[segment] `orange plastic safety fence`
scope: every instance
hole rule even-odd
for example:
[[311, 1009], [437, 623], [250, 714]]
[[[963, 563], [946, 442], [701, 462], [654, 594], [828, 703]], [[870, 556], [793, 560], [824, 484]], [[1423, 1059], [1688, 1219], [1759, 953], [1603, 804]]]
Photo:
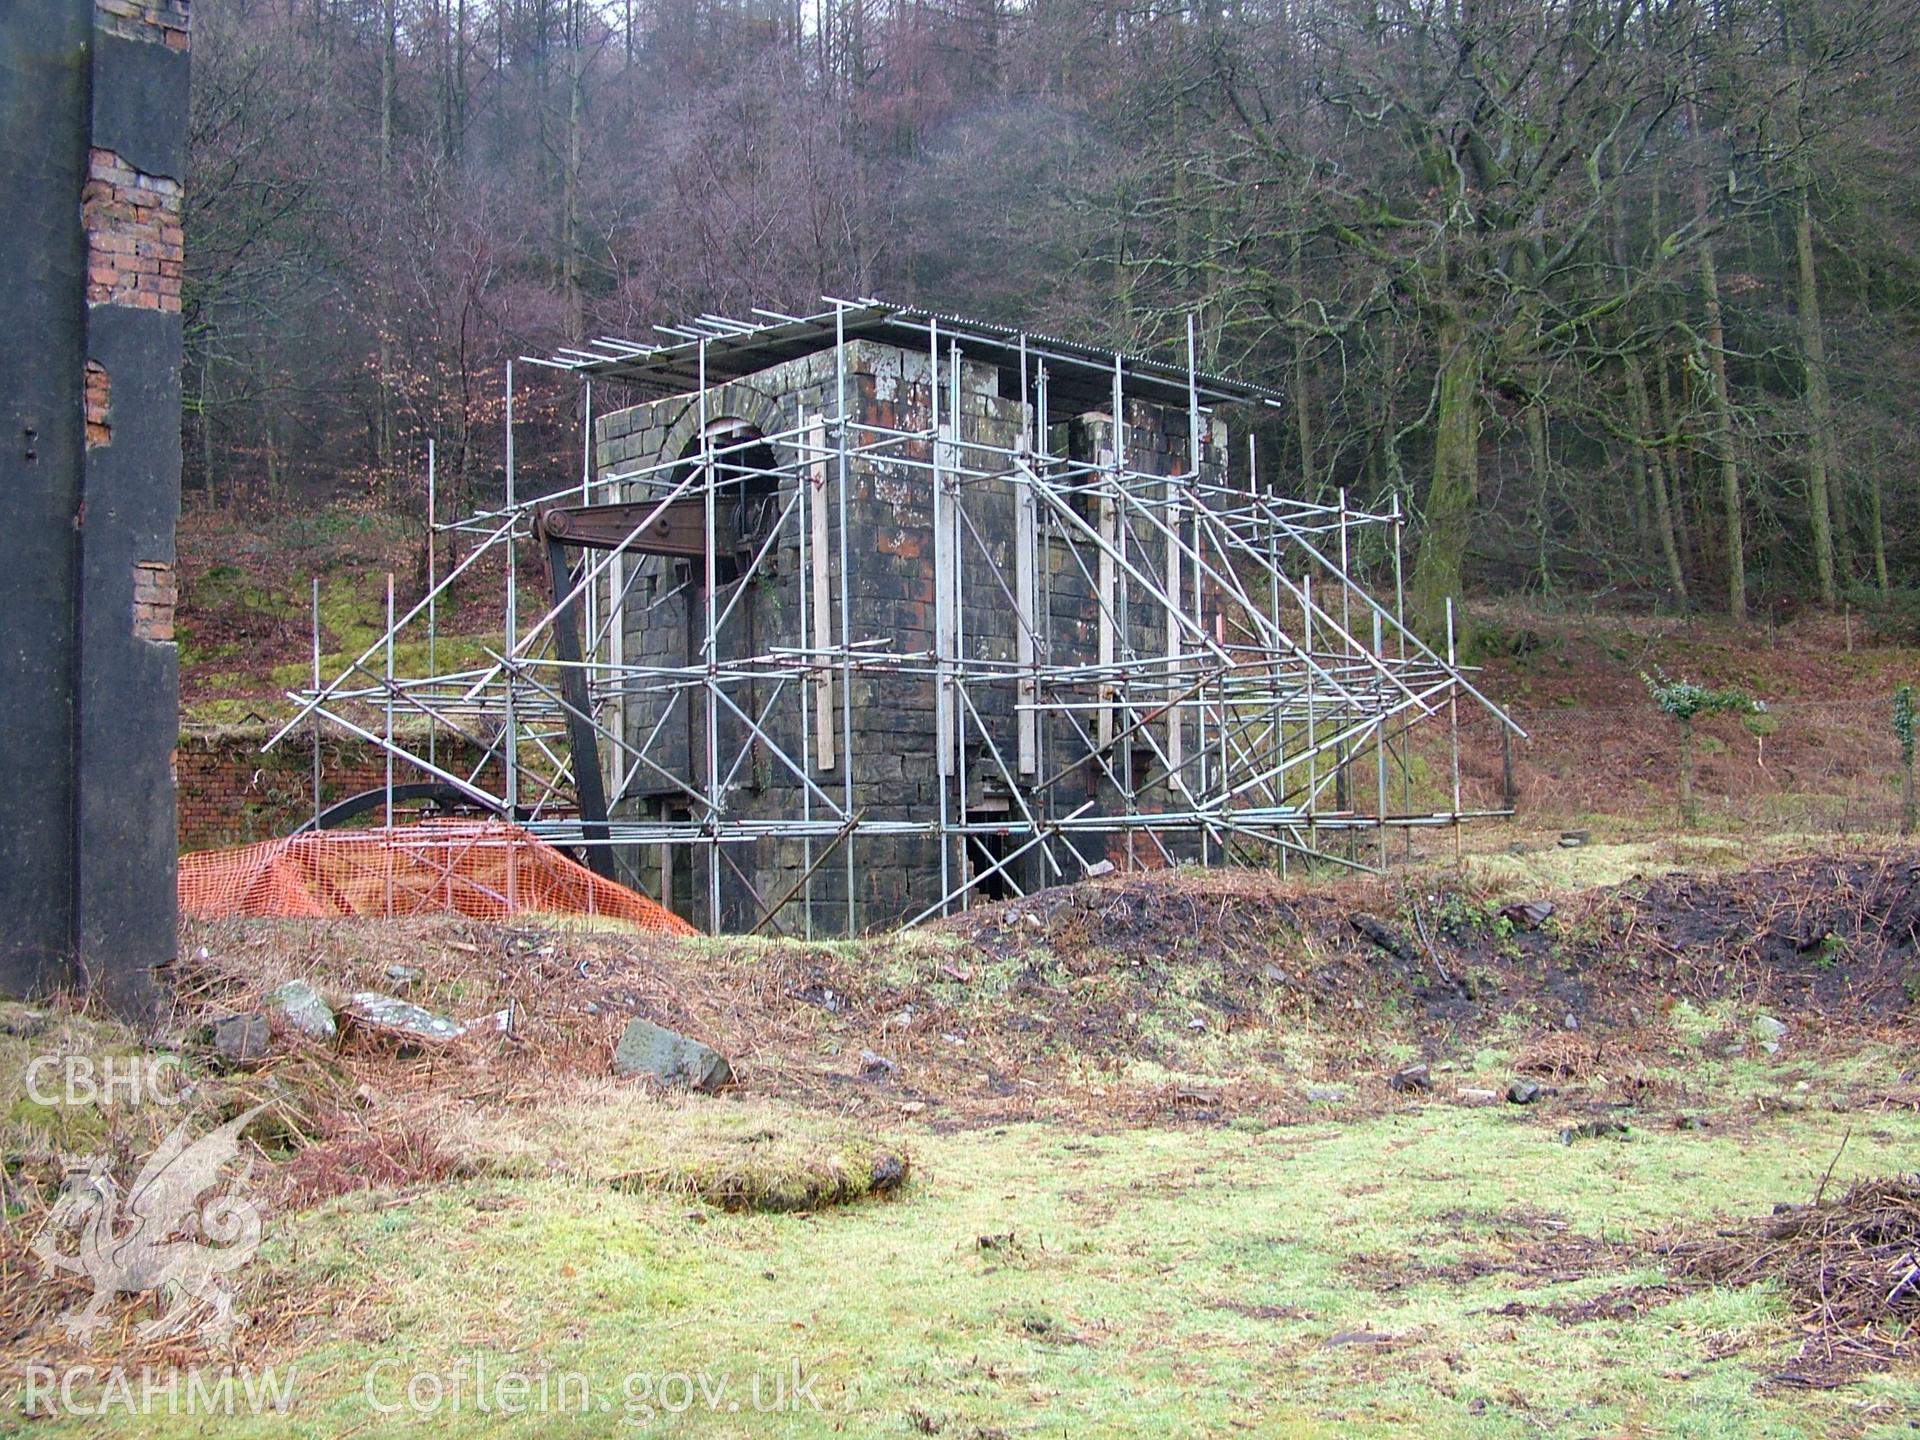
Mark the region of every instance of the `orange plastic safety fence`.
[[515, 825], [490, 821], [433, 823], [384, 829], [308, 833], [233, 849], [187, 853], [179, 858], [178, 893], [181, 911], [195, 918], [365, 916], [394, 918], [452, 912], [495, 921], [528, 912], [575, 913], [613, 917], [659, 933], [698, 934], [691, 924], [642, 894], [598, 876]]

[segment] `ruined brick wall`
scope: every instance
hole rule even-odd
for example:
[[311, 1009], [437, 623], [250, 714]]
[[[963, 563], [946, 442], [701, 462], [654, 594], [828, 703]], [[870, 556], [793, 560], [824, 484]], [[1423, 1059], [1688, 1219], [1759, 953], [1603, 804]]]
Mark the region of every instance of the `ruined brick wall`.
[[157, 42], [176, 52], [186, 52], [189, 42], [189, 0], [95, 0], [96, 26], [100, 33], [138, 41]]
[[89, 241], [87, 299], [90, 304], [118, 304], [177, 313], [180, 309], [183, 268], [182, 186], [176, 179], [144, 173], [114, 151], [96, 147], [90, 151], [88, 177], [82, 196], [82, 214]]
[[[184, 56], [189, 40], [189, 0], [94, 0], [95, 87], [110, 86], [108, 94], [96, 97], [94, 127], [79, 204], [86, 248], [85, 302], [105, 319], [118, 310], [146, 311], [173, 318], [181, 312], [184, 263], [182, 157], [179, 141], [156, 143], [147, 126], [164, 131], [166, 117], [146, 115], [142, 102], [158, 98], [162, 110], [184, 98]], [[131, 629], [137, 640], [172, 645], [177, 591], [172, 555], [172, 516], [169, 512], [131, 568]], [[84, 386], [86, 442], [89, 451], [113, 446], [113, 369], [99, 352], [86, 359]], [[150, 343], [134, 347], [128, 359], [144, 372], [123, 382], [142, 400], [162, 377], [177, 391], [177, 358], [154, 352]], [[170, 334], [177, 349], [178, 321], [164, 318], [142, 327], [164, 345]], [[168, 94], [149, 98], [144, 86], [157, 80]], [[172, 373], [161, 377], [145, 372], [170, 360]], [[118, 339], [116, 325], [102, 324], [106, 334]]]
[[86, 440], [79, 518], [81, 570], [78, 604], [81, 674], [76, 743], [78, 789], [76, 849], [80, 886], [77, 947], [83, 963], [112, 968], [129, 988], [145, 983], [137, 969], [166, 963], [172, 957], [177, 809], [174, 768], [178, 723], [174, 530], [179, 504], [182, 240], [187, 92], [188, 7], [184, 0], [94, 0], [86, 173], [77, 198], [85, 246], [86, 355], [81, 377]]
[[111, 379], [105, 367], [95, 360], [90, 359], [85, 362], [84, 400], [86, 444], [89, 449], [111, 443]]
[[135, 562], [133, 579], [133, 632], [138, 639], [154, 643], [172, 643], [175, 639], [175, 614], [179, 592], [173, 565], [159, 562]]
[[[176, 763], [178, 782], [178, 848], [182, 851], [233, 846], [286, 835], [313, 816], [312, 736], [294, 732], [271, 751], [260, 750], [270, 731], [247, 727], [181, 736]], [[377, 747], [350, 737], [322, 736], [322, 807], [385, 786], [386, 760]], [[462, 776], [470, 772], [478, 755], [467, 745], [442, 736], [436, 755], [441, 763]], [[483, 773], [483, 784], [497, 787], [502, 780], [496, 763]], [[397, 766], [396, 784], [422, 779], [418, 773]]]
[[[263, 735], [224, 735], [216, 737], [184, 737], [177, 753], [179, 848], [183, 851], [236, 845], [284, 835], [312, 816], [310, 740], [295, 736], [264, 755], [259, 748]], [[385, 762], [367, 746], [327, 747], [323, 749], [324, 801], [329, 802], [384, 783]]]
[[173, 614], [180, 433], [182, 217], [188, 87], [186, 0], [55, 0], [0, 6], [0, 190], [16, 213], [0, 233], [0, 327], [21, 343], [0, 348], [0, 399], [10, 439], [0, 450], [0, 528], [11, 548], [0, 574], [0, 607], [11, 627], [7, 686], [0, 688], [0, 751], [13, 759], [13, 857], [0, 871], [0, 908], [10, 919], [0, 939], [0, 992], [85, 988], [102, 1002], [134, 1014], [150, 1009], [174, 947], [176, 809], [172, 766], [179, 721]]

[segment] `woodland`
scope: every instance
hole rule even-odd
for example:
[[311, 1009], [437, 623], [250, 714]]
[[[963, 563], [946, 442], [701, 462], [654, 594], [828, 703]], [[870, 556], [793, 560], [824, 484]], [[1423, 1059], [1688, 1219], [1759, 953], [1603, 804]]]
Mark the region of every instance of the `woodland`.
[[[188, 506], [253, 515], [335, 506], [422, 515], [426, 443], [435, 442], [442, 505], [482, 503], [502, 487], [504, 361], [602, 334], [658, 340], [651, 326], [698, 314], [818, 310], [820, 296], [872, 296], [1181, 359], [1193, 315], [1202, 365], [1285, 389], [1287, 407], [1252, 418], [1251, 484], [1406, 509], [1413, 610], [1434, 624], [1449, 596], [1502, 594], [1759, 619], [1810, 608], [1920, 606], [1916, 404], [1920, 399], [1920, 116], [1911, 7], [1896, 0], [1263, 0], [1189, 5], [1073, 0], [195, 0], [188, 202], [184, 444]], [[516, 416], [527, 464], [577, 473], [580, 416], [574, 389], [535, 390]]]

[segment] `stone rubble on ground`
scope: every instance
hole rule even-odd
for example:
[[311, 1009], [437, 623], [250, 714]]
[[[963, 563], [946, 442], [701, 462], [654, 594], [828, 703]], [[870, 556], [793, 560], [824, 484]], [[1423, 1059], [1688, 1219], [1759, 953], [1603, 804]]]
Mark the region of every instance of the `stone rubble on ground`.
[[369, 1027], [404, 1037], [435, 1043], [442, 1043], [458, 1038], [467, 1028], [449, 1017], [435, 1013], [413, 1003], [375, 992], [363, 991], [352, 994], [345, 1009], [353, 1019]]
[[295, 978], [277, 987], [263, 997], [263, 1006], [284, 1016], [289, 1026], [312, 1039], [330, 1041], [337, 1037], [338, 1028], [334, 1012], [317, 990], [307, 981]]
[[629, 1022], [615, 1050], [612, 1067], [618, 1076], [647, 1075], [666, 1085], [682, 1085], [708, 1094], [731, 1082], [732, 1070], [726, 1058], [710, 1046], [644, 1019], [636, 1018]]
[[878, 1152], [871, 1161], [870, 1193], [883, 1194], [897, 1190], [907, 1181], [910, 1171], [910, 1162], [904, 1157], [891, 1152]]
[[19, 1038], [35, 1038], [46, 1030], [49, 1020], [45, 1012], [27, 1008], [10, 1006], [0, 1010], [0, 1033]]
[[1511, 904], [1502, 908], [1499, 913], [1517, 927], [1525, 929], [1537, 929], [1556, 912], [1551, 901], [1538, 900]]
[[1561, 1144], [1570, 1145], [1578, 1140], [1607, 1138], [1626, 1139], [1631, 1135], [1629, 1127], [1624, 1123], [1612, 1120], [1593, 1120], [1562, 1129], [1559, 1136]]
[[1397, 1092], [1430, 1091], [1433, 1087], [1430, 1067], [1424, 1064], [1415, 1064], [1404, 1067], [1393, 1074], [1388, 1081], [1390, 1088]]
[[263, 1059], [268, 1053], [271, 1037], [267, 1016], [260, 1010], [226, 1017], [216, 1022], [213, 1028], [212, 1042], [215, 1052], [230, 1064], [245, 1064]]
[[1410, 964], [1417, 959], [1417, 954], [1408, 943], [1375, 916], [1362, 912], [1356, 912], [1348, 918], [1353, 930], [1378, 948]]

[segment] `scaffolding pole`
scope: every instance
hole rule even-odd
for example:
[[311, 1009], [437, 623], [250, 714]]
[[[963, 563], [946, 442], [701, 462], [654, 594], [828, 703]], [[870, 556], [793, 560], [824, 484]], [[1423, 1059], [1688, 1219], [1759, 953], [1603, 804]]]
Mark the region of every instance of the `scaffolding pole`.
[[[833, 300], [831, 313], [745, 322], [710, 316], [671, 330], [667, 348], [606, 339], [533, 363], [580, 378], [580, 470], [552, 495], [525, 495], [516, 430], [524, 377], [506, 366], [504, 501], [452, 519], [442, 513], [435, 449], [428, 445], [427, 594], [401, 614], [389, 583], [387, 633], [328, 682], [321, 672], [318, 583], [314, 583], [312, 680], [288, 697], [313, 739], [315, 808], [323, 726], [383, 750], [389, 779], [409, 765], [563, 846], [659, 847], [662, 902], [672, 903], [675, 865], [704, 858], [704, 923], [855, 934], [877, 889], [863, 866], [897, 864], [893, 839], [931, 846], [938, 871], [893, 919], [926, 917], [1082, 874], [1104, 852], [1132, 867], [1268, 855], [1283, 869], [1302, 860], [1384, 869], [1390, 830], [1446, 826], [1511, 811], [1511, 795], [1468, 795], [1461, 757], [1462, 702], [1491, 711], [1507, 736], [1522, 733], [1475, 685], [1458, 658], [1453, 612], [1438, 652], [1405, 622], [1404, 510], [1262, 491], [1251, 436], [1243, 487], [1208, 445], [1217, 380], [1198, 369], [1197, 317], [1188, 318], [1184, 366], [1082, 354], [1008, 331], [997, 397], [974, 331], [925, 315], [897, 354], [926, 371], [921, 407], [857, 408], [850, 369], [849, 318], [871, 324], [873, 302]], [[880, 478], [927, 503], [930, 634], [856, 620], [853, 496], [870, 505]], [[596, 464], [595, 422], [612, 423], [595, 378], [610, 366], [667, 351], [682, 358], [690, 439], [678, 452]], [[810, 402], [749, 433], [720, 398], [738, 369], [711, 371], [712, 355], [743, 339], [802, 325], [833, 358]], [[877, 802], [855, 713], [881, 693], [916, 694], [931, 708], [935, 802], [916, 812]], [[622, 503], [624, 538], [554, 571], [554, 593], [524, 613], [517, 578], [518, 546], [555, 504]], [[487, 556], [504, 569], [500, 650], [487, 663], [440, 671], [442, 600]], [[1055, 454], [1057, 371], [1073, 368], [1081, 397], [1106, 392], [1108, 446]], [[575, 744], [606, 758], [612, 814], [591, 826], [577, 813]], [[1186, 444], [1135, 445], [1128, 430], [1133, 385], [1156, 385], [1162, 424]], [[645, 538], [672, 515], [697, 513], [697, 558], [669, 562]], [[634, 639], [654, 615], [685, 615], [687, 652], [662, 657]], [[1390, 558], [1392, 595], [1376, 600], [1353, 576], [1354, 553]], [[437, 539], [445, 531], [469, 536], [469, 553], [442, 574]], [[783, 583], [796, 608], [783, 623], [752, 587]], [[401, 645], [425, 638], [426, 675], [399, 674]], [[742, 786], [792, 794], [785, 810], [741, 803]], [[556, 628], [585, 613], [583, 645], [556, 645]], [[1375, 754], [1370, 801], [1352, 784], [1370, 746]], [[456, 739], [480, 757], [464, 775], [452, 757]], [[749, 493], [768, 497], [748, 545]]]

